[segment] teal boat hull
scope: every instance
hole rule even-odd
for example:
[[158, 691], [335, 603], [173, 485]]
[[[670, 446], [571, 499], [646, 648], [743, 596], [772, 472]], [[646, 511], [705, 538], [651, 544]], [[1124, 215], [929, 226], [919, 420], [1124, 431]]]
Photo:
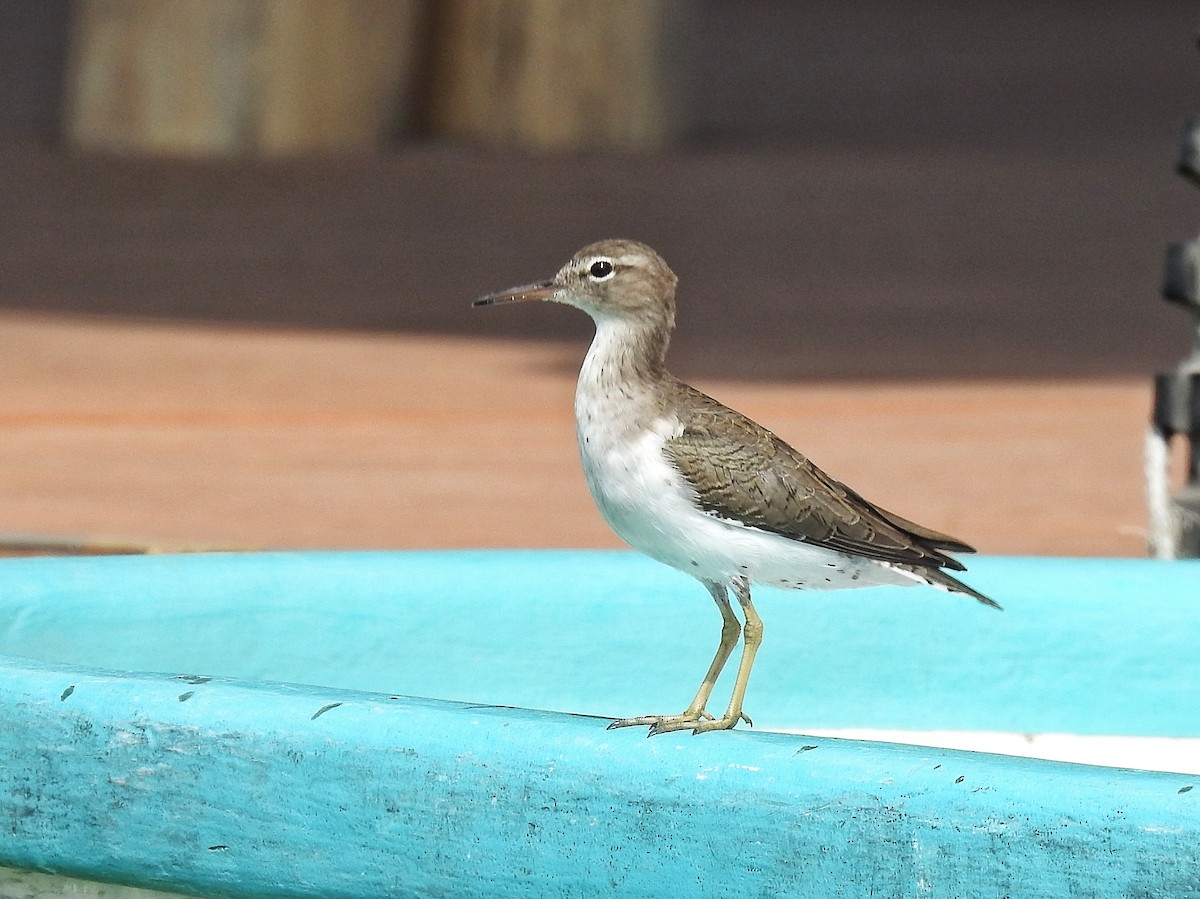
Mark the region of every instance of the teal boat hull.
[[935, 590], [887, 588], [827, 594], [763, 590], [755, 597], [767, 631], [746, 704], [758, 727], [696, 737], [605, 729], [609, 717], [678, 710], [688, 702], [717, 639], [720, 617], [698, 583], [633, 554], [588, 552], [449, 552], [441, 553], [311, 553], [12, 560], [0, 564], [0, 866], [201, 896], [1060, 896], [1200, 895], [1200, 775], [1063, 763], [995, 754], [806, 735], [806, 731], [848, 728], [1193, 739], [1200, 737], [1200, 564], [1128, 560], [979, 558], [971, 561], [971, 583], [1005, 604], [1004, 613]]

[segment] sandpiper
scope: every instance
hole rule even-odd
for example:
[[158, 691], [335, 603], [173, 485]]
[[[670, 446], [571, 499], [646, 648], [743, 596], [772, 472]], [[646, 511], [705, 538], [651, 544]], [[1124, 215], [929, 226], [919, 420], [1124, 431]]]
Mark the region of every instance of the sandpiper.
[[[550, 280], [510, 289], [475, 300], [475, 307], [540, 299], [574, 306], [591, 315], [597, 331], [581, 367], [574, 403], [578, 442], [585, 478], [600, 512], [615, 532], [632, 547], [699, 580], [715, 600], [723, 620], [719, 645], [694, 699], [682, 713], [615, 720], [610, 728], [648, 724], [650, 735], [682, 730], [701, 732], [733, 728], [745, 716], [742, 701], [764, 628], [751, 600], [751, 583], [797, 589], [837, 589], [883, 585], [929, 585], [965, 595], [999, 609], [998, 604], [946, 572], [966, 570], [949, 552], [973, 552], [967, 544], [881, 509], [830, 476], [766, 428], [673, 377], [665, 368], [665, 356], [675, 323], [676, 276], [654, 249], [632, 240], [604, 240], [583, 248]], [[741, 660], [728, 707], [719, 719], [705, 710], [712, 688], [740, 636], [744, 640]], [[730, 589], [744, 612], [744, 628], [731, 608]]]

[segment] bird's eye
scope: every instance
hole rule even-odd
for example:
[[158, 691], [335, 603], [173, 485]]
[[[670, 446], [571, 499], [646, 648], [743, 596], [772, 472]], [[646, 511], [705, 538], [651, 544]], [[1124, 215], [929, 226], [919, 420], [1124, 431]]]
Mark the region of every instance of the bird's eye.
[[588, 270], [590, 277], [596, 280], [604, 280], [612, 276], [614, 271], [614, 267], [611, 261], [607, 259], [598, 259], [592, 263]]

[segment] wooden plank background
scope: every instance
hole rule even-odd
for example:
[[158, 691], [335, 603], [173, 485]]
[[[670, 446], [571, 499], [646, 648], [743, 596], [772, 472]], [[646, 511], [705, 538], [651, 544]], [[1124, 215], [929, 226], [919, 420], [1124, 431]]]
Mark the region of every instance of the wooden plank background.
[[[0, 323], [0, 532], [80, 537], [154, 546], [255, 548], [610, 547], [619, 545], [594, 510], [579, 470], [572, 419], [573, 375], [585, 344], [366, 333], [329, 333], [103, 320], [4, 313]], [[990, 554], [1142, 555], [1145, 543], [1140, 454], [1151, 396], [1148, 380], [1099, 379], [860, 382], [803, 384], [700, 380], [698, 385], [768, 425], [869, 498], [914, 519], [954, 533]]]
[[1097, 4], [1085, 18], [1065, 4], [875, 6], [854, 18], [838, 3], [793, 6], [696, 4], [681, 146], [664, 152], [531, 155], [421, 142], [355, 158], [191, 163], [82, 154], [8, 132], [19, 98], [50, 85], [51, 17], [9, 14], [0, 83], [26, 85], [0, 112], [0, 384], [0, 533], [163, 546], [614, 546], [585, 493], [572, 442], [571, 382], [589, 334], [586, 319], [568, 309], [469, 310], [472, 296], [550, 274], [576, 247], [601, 237], [632, 236], [658, 247], [681, 276], [680, 327], [670, 358], [677, 373], [761, 420], [874, 500], [996, 553], [1142, 554], [1141, 446], [1154, 371], [1176, 364], [1190, 343], [1186, 317], [1158, 299], [1164, 245], [1196, 231], [1196, 194], [1170, 171], [1180, 122], [1196, 109], [1194, 19], [1187, 4]]

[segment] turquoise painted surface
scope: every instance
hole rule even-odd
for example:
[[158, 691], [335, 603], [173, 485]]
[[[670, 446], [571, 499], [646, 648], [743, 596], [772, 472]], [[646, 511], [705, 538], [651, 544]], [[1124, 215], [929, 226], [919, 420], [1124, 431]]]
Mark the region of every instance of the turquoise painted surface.
[[962, 896], [1191, 895], [1197, 888], [1195, 855], [1200, 826], [1200, 793], [1188, 779], [1049, 763], [1013, 763], [1001, 757], [746, 732], [706, 739], [647, 739], [632, 731], [607, 733], [598, 719], [308, 688], [270, 688], [220, 680], [198, 683], [167, 677], [133, 680], [57, 669], [4, 667], [6, 724], [0, 752], [8, 788], [0, 802], [0, 853], [7, 864], [212, 895], [407, 896], [709, 896]]
[[[212, 896], [1132, 896], [1200, 896], [1200, 784], [1186, 777], [754, 731], [647, 739], [634, 730], [607, 732], [597, 717], [498, 707], [516, 705], [609, 715], [671, 709], [686, 701], [711, 652], [718, 616], [696, 584], [634, 556], [602, 553], [434, 553], [156, 557], [0, 562], [0, 740], [0, 864]], [[972, 580], [1007, 605], [1002, 615], [935, 591], [885, 590], [820, 597], [764, 591], [758, 605], [768, 628], [748, 707], [761, 725], [964, 727], [1197, 735], [1200, 566], [1131, 561], [979, 559]]]
[[[202, 673], [617, 716], [682, 707], [689, 700], [715, 646], [720, 619], [707, 594], [690, 578], [630, 553], [543, 552], [533, 553], [270, 554], [14, 560], [0, 563], [0, 654], [111, 669]], [[1130, 560], [986, 559], [972, 559], [971, 581], [1006, 605], [1001, 613], [935, 590], [887, 588], [826, 594], [763, 590], [755, 595], [767, 629], [746, 707], [760, 727], [889, 727], [1198, 736], [1200, 727], [1200, 563]]]

